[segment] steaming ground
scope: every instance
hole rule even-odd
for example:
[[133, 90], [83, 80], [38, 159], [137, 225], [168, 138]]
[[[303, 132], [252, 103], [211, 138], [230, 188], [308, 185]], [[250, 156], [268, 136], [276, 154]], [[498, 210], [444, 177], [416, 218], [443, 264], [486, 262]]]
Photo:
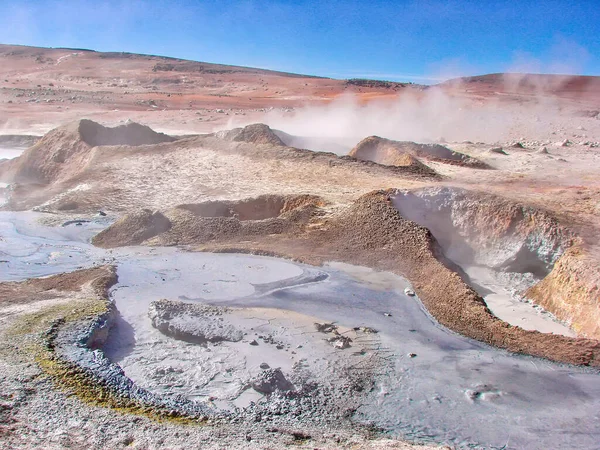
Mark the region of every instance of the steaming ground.
[[[136, 145], [82, 147], [83, 158], [63, 156], [81, 143], [75, 134], [65, 133], [47, 139], [40, 156], [21, 173], [59, 174], [58, 181], [47, 184], [0, 183], [0, 206], [10, 197], [16, 202], [3, 208], [45, 210], [53, 214], [1, 213], [0, 223], [0, 279], [19, 280], [109, 263], [118, 263], [120, 281], [111, 293], [123, 315], [106, 350], [136, 382], [168, 398], [179, 394], [231, 411], [266, 398], [249, 385], [265, 363], [288, 374], [301, 359], [317, 381], [345, 387], [335, 379], [359, 359], [375, 355], [374, 390], [345, 396], [362, 403], [351, 416], [355, 423], [373, 423], [392, 436], [486, 448], [596, 448], [598, 436], [598, 373], [498, 351], [445, 330], [429, 317], [417, 300], [402, 293], [408, 281], [388, 273], [334, 263], [318, 269], [277, 259], [232, 255], [188, 254], [175, 249], [130, 247], [108, 251], [88, 245], [89, 238], [121, 216], [144, 207], [164, 211], [181, 204], [220, 199], [233, 200], [267, 194], [315, 194], [325, 199], [322, 214], [307, 226], [326, 230], [335, 214], [345, 211], [358, 197], [373, 190], [443, 185], [490, 193], [548, 211], [582, 239], [538, 286], [537, 299], [567, 312], [567, 319], [596, 334], [600, 215], [600, 85], [595, 77], [566, 77], [489, 75], [429, 87], [379, 83], [367, 88], [345, 82], [210, 65], [145, 56], [0, 46], [0, 117], [0, 157], [17, 157], [23, 142], [33, 146], [39, 135], [82, 116], [121, 126], [130, 118], [172, 135], [198, 135], [259, 122], [270, 124], [286, 145], [344, 155], [366, 136], [439, 143], [489, 164], [491, 171], [423, 160], [436, 176], [422, 176], [299, 152], [255, 142], [231, 142], [210, 135], [147, 146], [132, 141], [87, 139], [87, 143]], [[1, 342], [0, 438], [16, 447], [137, 447], [204, 448], [299, 445], [303, 438], [294, 428], [270, 432], [261, 424], [187, 428], [87, 406], [55, 389], [34, 364], [14, 361], [10, 342]], [[148, 313], [149, 303], [162, 297], [231, 307], [225, 318], [246, 334], [241, 341], [199, 345], [175, 339], [152, 327]], [[499, 318], [519, 327], [569, 335], [575, 332], [513, 294], [536, 281], [486, 267], [462, 264], [469, 281]], [[312, 430], [311, 446], [405, 446], [401, 443], [370, 441], [362, 428], [336, 431], [322, 425]], [[78, 293], [45, 292], [34, 304], [1, 306], [1, 327], [26, 313], [74, 304], [86, 291]], [[352, 341], [351, 348], [335, 349], [310, 327], [333, 320]], [[379, 330], [369, 346], [363, 339], [362, 325]], [[57, 226], [69, 219], [92, 219], [49, 228], [34, 223], [39, 217]], [[253, 252], [258, 237], [234, 244]], [[503, 222], [504, 212], [490, 212], [490, 221]], [[260, 339], [261, 327], [280, 342]], [[277, 253], [277, 235], [270, 235], [271, 249]], [[95, 217], [96, 210], [108, 211], [108, 217]]]
[[[372, 423], [395, 436], [429, 442], [445, 442], [462, 447], [468, 446], [543, 449], [551, 447], [592, 448], [598, 440], [597, 412], [600, 407], [600, 379], [597, 373], [503, 352], [449, 332], [431, 319], [417, 299], [403, 294], [408, 281], [394, 275], [336, 263], [319, 269], [272, 258], [243, 255], [188, 253], [172, 248], [124, 248], [106, 251], [89, 246], [85, 241], [105, 224], [97, 221], [81, 226], [39, 227], [34, 213], [2, 213], [4, 280], [25, 279], [112, 261], [118, 266], [119, 281], [111, 293], [122, 316], [105, 351], [124, 367], [126, 375], [147, 388], [167, 396], [181, 394], [195, 400], [211, 399], [214, 408], [246, 407], [250, 401], [265, 401], [264, 396], [246, 385], [262, 371], [260, 364], [279, 367], [288, 378], [299, 363], [317, 383], [329, 383], [342, 366], [360, 373], [369, 368], [373, 385], [353, 416], [356, 423]], [[232, 323], [246, 334], [240, 342], [196, 345], [166, 337], [151, 326], [147, 313], [150, 302], [164, 298], [233, 307]], [[333, 322], [352, 340], [349, 348], [336, 349], [323, 340], [331, 335], [316, 332], [314, 322]], [[352, 330], [364, 326], [378, 331], [374, 335]]]

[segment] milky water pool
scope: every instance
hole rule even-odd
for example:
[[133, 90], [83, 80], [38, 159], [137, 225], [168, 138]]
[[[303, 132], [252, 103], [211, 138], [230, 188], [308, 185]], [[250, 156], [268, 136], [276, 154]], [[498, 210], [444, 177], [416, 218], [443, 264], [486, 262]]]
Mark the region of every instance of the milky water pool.
[[[573, 367], [504, 352], [453, 333], [433, 321], [416, 298], [403, 295], [408, 281], [392, 274], [334, 263], [318, 268], [274, 258], [247, 255], [191, 253], [174, 248], [135, 247], [110, 250], [94, 248], [88, 240], [108, 223], [99, 221], [47, 228], [36, 224], [42, 214], [0, 212], [0, 281], [20, 280], [109, 263], [117, 265], [119, 280], [110, 293], [122, 315], [104, 350], [135, 381], [166, 395], [176, 392], [198, 401], [222, 394], [224, 403], [240, 400], [227, 397], [235, 384], [223, 374], [258, 371], [258, 360], [287, 369], [284, 361], [304, 358], [314, 371], [336, 369], [323, 359], [322, 338], [308, 339], [313, 320], [330, 321], [349, 329], [362, 326], [378, 329], [376, 345], [370, 347], [356, 340], [351, 349], [330, 349], [331, 356], [351, 361], [355, 349], [371, 352], [377, 360], [374, 384], [353, 416], [357, 422], [374, 424], [392, 435], [423, 441], [444, 442], [468, 448], [588, 449], [600, 447], [600, 374], [589, 369]], [[302, 349], [278, 350], [263, 344], [257, 347], [258, 356], [246, 352], [248, 343], [204, 347], [168, 338], [152, 327], [147, 315], [149, 302], [163, 298], [239, 307], [258, 312], [266, 310], [282, 342], [302, 343]], [[260, 400], [260, 395], [253, 394], [235, 405]], [[248, 314], [246, 319], [263, 320], [258, 315]], [[162, 376], [160, 370], [169, 367], [173, 370]], [[273, 311], [284, 311], [286, 315], [279, 317]]]

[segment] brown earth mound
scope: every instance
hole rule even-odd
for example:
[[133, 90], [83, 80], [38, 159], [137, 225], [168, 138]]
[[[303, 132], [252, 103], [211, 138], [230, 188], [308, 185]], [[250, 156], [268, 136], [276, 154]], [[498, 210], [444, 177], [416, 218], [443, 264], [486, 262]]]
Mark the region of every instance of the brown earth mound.
[[[232, 136], [236, 136], [240, 129], [219, 131], [213, 135], [198, 136], [197, 140], [212, 148], [229, 153], [238, 153], [243, 152], [244, 156], [255, 158], [286, 160], [300, 161], [305, 160], [315, 164], [326, 164], [330, 167], [335, 166], [344, 166], [366, 172], [375, 172], [388, 175], [392, 173], [407, 176], [412, 175], [419, 178], [436, 179], [442, 178], [434, 170], [423, 164], [416, 164], [391, 166], [368, 160], [360, 159], [350, 155], [340, 156], [334, 153], [292, 147], [288, 146], [281, 140], [280, 136], [291, 137], [285, 133], [269, 131], [280, 141], [276, 144], [259, 146], [253, 148], [245, 147], [237, 147], [226, 149], [214, 142], [216, 137], [220, 140], [235, 141]], [[267, 125], [257, 124], [263, 126]]]
[[164, 142], [171, 142], [176, 139], [163, 133], [158, 133], [146, 126], [134, 122], [130, 122], [112, 128], [106, 127], [98, 123], [83, 118], [79, 123], [78, 131], [82, 141], [93, 147], [97, 146], [120, 145], [134, 146], [158, 144]]
[[47, 184], [60, 179], [71, 174], [72, 168], [85, 166], [89, 156], [90, 146], [82, 140], [79, 131], [79, 122], [75, 122], [57, 128], [48, 133], [32, 147], [25, 151], [20, 157], [6, 162], [0, 165], [0, 175], [4, 181], [28, 184]]
[[[430, 172], [433, 176], [436, 172], [428, 166], [419, 161], [416, 157], [409, 153], [402, 152], [397, 149], [391, 147], [387, 147], [377, 152], [370, 152], [356, 151], [355, 153], [356, 148], [350, 152], [350, 156], [362, 161], [372, 161], [386, 166], [409, 167], [425, 173]], [[365, 153], [369, 154], [372, 157], [366, 157]]]
[[100, 247], [109, 248], [127, 245], [136, 245], [140, 244], [146, 240], [166, 231], [170, 229], [171, 223], [164, 215], [159, 212], [153, 212], [146, 209], [124, 216], [111, 226], [99, 233], [92, 239], [92, 243]]
[[333, 260], [356, 264], [393, 272], [408, 278], [429, 312], [443, 325], [461, 334], [513, 352], [529, 354], [557, 361], [581, 365], [600, 366], [600, 343], [595, 340], [569, 337], [524, 330], [501, 321], [490, 312], [482, 298], [453, 270], [456, 266], [444, 256], [442, 249], [429, 230], [403, 217], [395, 206], [392, 200], [398, 191], [389, 190], [374, 192], [361, 197], [348, 209], [336, 216], [307, 228], [303, 234], [282, 234], [274, 236], [257, 235], [252, 237], [235, 235], [223, 236], [197, 248], [204, 251], [248, 252], [288, 257], [315, 264]]
[[409, 156], [425, 158], [432, 161], [477, 168], [491, 168], [488, 165], [476, 159], [460, 153], [451, 150], [439, 144], [422, 144], [409, 141], [396, 141], [383, 138], [376, 136], [369, 136], [358, 143], [351, 151], [349, 155], [358, 159], [373, 161], [381, 164], [401, 166], [406, 165], [406, 161], [410, 161]]
[[92, 148], [97, 146], [118, 145], [137, 146], [155, 144], [174, 141], [175, 138], [156, 132], [145, 126], [133, 122], [112, 128], [105, 127], [93, 121], [83, 119], [57, 128], [49, 132], [32, 147], [25, 151], [20, 157], [6, 162], [0, 165], [0, 178], [8, 182], [31, 184], [48, 184], [71, 178], [82, 172], [93, 158]]
[[100, 266], [94, 268], [59, 274], [43, 278], [35, 278], [19, 282], [4, 282], [0, 283], [0, 304], [24, 304], [42, 300], [50, 300], [59, 297], [65, 292], [76, 292], [81, 290], [85, 286], [90, 286], [95, 294], [99, 297], [105, 298], [107, 290], [116, 283], [117, 277], [115, 268], [111, 266]]
[[94, 245], [107, 248], [125, 245], [137, 245], [147, 240], [148, 245], [179, 245], [204, 243], [221, 239], [274, 235], [285, 233], [299, 233], [313, 217], [319, 216], [319, 207], [325, 204], [319, 197], [309, 195], [289, 196], [266, 195], [238, 201], [212, 201], [201, 203], [180, 205], [166, 212], [164, 216], [158, 212], [152, 213], [147, 210], [127, 215], [113, 225], [97, 235], [92, 241]]
[[[20, 210], [42, 207], [44, 211], [61, 210], [90, 212], [98, 209], [128, 211], [143, 207], [166, 210], [180, 204], [213, 197], [215, 192], [221, 197], [239, 198], [239, 190], [249, 190], [247, 196], [256, 196], [271, 192], [271, 185], [286, 185], [280, 193], [312, 192], [333, 198], [341, 196], [349, 199], [373, 189], [396, 185], [396, 177], [405, 178], [409, 183], [442, 178], [435, 172], [422, 164], [413, 164], [406, 166], [387, 166], [346, 156], [289, 147], [271, 143], [263, 144], [230, 140], [213, 135], [199, 135], [157, 144], [137, 146], [92, 146], [83, 139], [79, 131], [81, 123], [89, 123], [79, 121], [60, 127], [48, 133], [39, 142], [16, 159], [0, 163], [0, 181], [12, 184], [8, 203], [2, 208]], [[272, 142], [267, 134], [262, 142]], [[94, 142], [84, 131], [85, 138]]]
[[255, 123], [242, 128], [237, 128], [216, 133], [216, 136], [223, 139], [238, 142], [245, 142], [257, 144], [266, 144], [278, 146], [285, 146], [285, 144], [269, 126], [261, 123]]

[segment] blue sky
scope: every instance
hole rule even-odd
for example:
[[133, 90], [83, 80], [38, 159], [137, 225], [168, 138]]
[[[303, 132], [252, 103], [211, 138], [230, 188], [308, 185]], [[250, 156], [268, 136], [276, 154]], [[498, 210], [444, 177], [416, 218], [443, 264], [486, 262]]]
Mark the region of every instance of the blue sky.
[[250, 66], [340, 78], [360, 77], [429, 83], [450, 77], [507, 71], [600, 75], [600, 0], [579, 1], [432, 1], [266, 1], [252, 0], [236, 1], [50, 0], [28, 1], [0, 0], [0, 43], [55, 47], [59, 46], [155, 54], [205, 61]]

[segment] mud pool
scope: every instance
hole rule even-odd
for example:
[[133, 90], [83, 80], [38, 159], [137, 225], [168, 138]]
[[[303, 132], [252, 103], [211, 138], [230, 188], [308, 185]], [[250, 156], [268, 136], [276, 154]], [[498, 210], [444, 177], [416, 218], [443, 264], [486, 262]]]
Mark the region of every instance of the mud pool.
[[[260, 371], [263, 363], [288, 373], [298, 362], [318, 380], [333, 380], [339, 367], [356, 367], [355, 358], [370, 362], [372, 382], [353, 418], [359, 423], [373, 423], [390, 434], [420, 441], [448, 443], [467, 448], [563, 448], [584, 449], [597, 448], [600, 441], [600, 375], [595, 371], [556, 364], [544, 360], [510, 354], [452, 333], [434, 322], [417, 299], [403, 294], [409, 282], [394, 275], [337, 263], [318, 268], [267, 257], [226, 254], [189, 253], [173, 248], [136, 247], [106, 250], [89, 245], [90, 237], [109, 224], [101, 219], [87, 223], [48, 227], [36, 224], [42, 214], [0, 212], [0, 281], [19, 280], [109, 263], [118, 265], [119, 282], [110, 293], [122, 315], [104, 350], [137, 383], [162, 395], [182, 395], [193, 400], [214, 402], [215, 408], [229, 409], [264, 400], [264, 395], [243, 385]], [[148, 316], [149, 302], [163, 298], [240, 308], [232, 321], [246, 333], [242, 341], [201, 346], [169, 338], [151, 326]], [[338, 349], [323, 341], [326, 336], [316, 331], [313, 322], [335, 322], [341, 333], [354, 337], [349, 348]], [[360, 327], [371, 327], [379, 332], [368, 337], [360, 335]]]

